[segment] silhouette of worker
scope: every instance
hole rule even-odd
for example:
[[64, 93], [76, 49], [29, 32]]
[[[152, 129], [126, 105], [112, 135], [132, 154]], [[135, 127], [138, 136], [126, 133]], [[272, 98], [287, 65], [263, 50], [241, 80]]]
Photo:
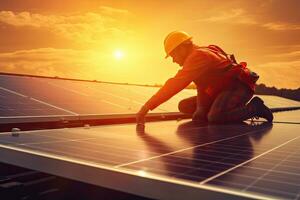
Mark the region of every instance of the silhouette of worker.
[[192, 115], [192, 120], [196, 122], [204, 122], [223, 123], [238, 122], [255, 117], [261, 117], [267, 119], [270, 123], [273, 119], [273, 115], [269, 108], [265, 106], [263, 100], [258, 97], [251, 98], [254, 96], [255, 83], [259, 77], [257, 74], [249, 70], [245, 62], [237, 63], [233, 55], [228, 55], [219, 47], [215, 45], [203, 46], [198, 46], [193, 43], [190, 35], [182, 31], [174, 31], [167, 35], [164, 41], [165, 51], [168, 57], [172, 57], [174, 62], [178, 64], [182, 67], [175, 76], [167, 80], [165, 84], [145, 103], [136, 115], [137, 125], [144, 125], [146, 113], [160, 105], [182, 90], [193, 81], [197, 87], [197, 96], [191, 97], [180, 101], [178, 106], [179, 110], [183, 113]]

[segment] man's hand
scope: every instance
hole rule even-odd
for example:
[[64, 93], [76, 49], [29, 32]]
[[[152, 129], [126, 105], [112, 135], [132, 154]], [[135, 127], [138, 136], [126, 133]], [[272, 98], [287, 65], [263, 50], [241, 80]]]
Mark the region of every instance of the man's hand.
[[139, 124], [144, 124], [145, 122], [145, 117], [148, 112], [149, 112], [149, 108], [145, 105], [143, 106], [142, 106], [138, 113], [136, 115], [136, 123]]
[[136, 124], [137, 122], [136, 128], [136, 132], [140, 134], [143, 134], [145, 131], [145, 117], [149, 110], [149, 109], [145, 104], [136, 115]]

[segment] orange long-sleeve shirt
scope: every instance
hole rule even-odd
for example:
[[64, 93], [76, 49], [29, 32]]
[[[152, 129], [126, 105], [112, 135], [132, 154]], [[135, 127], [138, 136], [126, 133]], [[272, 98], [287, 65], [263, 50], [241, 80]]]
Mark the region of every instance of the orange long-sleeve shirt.
[[181, 70], [179, 70], [175, 76], [167, 80], [163, 86], [145, 103], [151, 111], [152, 110], [169, 99], [189, 85], [192, 81], [196, 84], [198, 91], [198, 96], [200, 91], [205, 92], [213, 96], [217, 93], [224, 87], [229, 84], [228, 80], [232, 77], [227, 76], [222, 73], [219, 73], [222, 68], [226, 68], [228, 66], [232, 63], [223, 53], [216, 48], [214, 48], [211, 46], [205, 47], [201, 47], [194, 45], [192, 51], [185, 61]]

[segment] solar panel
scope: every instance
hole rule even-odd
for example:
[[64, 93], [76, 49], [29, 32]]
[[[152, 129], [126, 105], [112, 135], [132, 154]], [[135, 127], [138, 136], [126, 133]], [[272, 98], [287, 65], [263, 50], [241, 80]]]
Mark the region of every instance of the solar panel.
[[276, 113], [274, 113], [274, 118], [275, 118], [277, 122], [288, 123], [292, 123], [299, 124], [300, 122], [299, 118], [300, 114], [300, 111], [298, 110], [294, 110], [296, 111], [291, 111]]
[[34, 98], [29, 97], [25, 95], [19, 94], [7, 89], [0, 87], [0, 117], [19, 116], [29, 116], [50, 115], [62, 115], [71, 114], [64, 109], [59, 109], [54, 106], [50, 106], [44, 103], [42, 103]]
[[[0, 101], [2, 98], [1, 111], [0, 117], [11, 116], [11, 117], [20, 116], [31, 116], [66, 115], [76, 115], [94, 114], [103, 115], [136, 113], [140, 108], [159, 88], [151, 87], [120, 84], [105, 83], [82, 81], [56, 79], [37, 77], [7, 75], [0, 75], [0, 96]], [[196, 90], [190, 90], [186, 89], [176, 95], [153, 111], [151, 113], [157, 113], [178, 112], [177, 105], [180, 100], [196, 95]], [[275, 107], [300, 106], [299, 102], [294, 101], [278, 97], [268, 96], [262, 96], [268, 106]]]
[[[148, 123], [145, 132], [136, 132], [135, 124], [111, 125], [92, 127], [69, 128], [52, 130], [24, 131], [18, 137], [14, 137], [9, 133], [0, 133], [0, 161], [76, 180], [152, 198], [177, 199], [248, 199], [300, 199], [300, 184], [299, 151], [300, 145], [299, 127], [289, 123], [278, 123], [276, 118], [273, 124], [261, 122], [224, 125], [195, 125], [188, 120], [152, 122]], [[299, 111], [290, 111], [276, 114], [279, 119], [281, 114], [286, 115]], [[295, 120], [300, 123], [299, 115]]]

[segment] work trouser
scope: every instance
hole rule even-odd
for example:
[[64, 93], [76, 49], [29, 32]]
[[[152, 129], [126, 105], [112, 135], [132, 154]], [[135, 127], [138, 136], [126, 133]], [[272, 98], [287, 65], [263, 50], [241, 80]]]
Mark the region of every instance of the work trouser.
[[246, 105], [249, 100], [253, 97], [253, 91], [249, 89], [246, 85], [237, 80], [236, 82], [227, 88], [222, 91], [213, 99], [210, 96], [203, 94], [201, 96], [194, 96], [180, 101], [178, 107], [181, 112], [188, 114], [196, 114], [200, 112], [203, 117], [200, 121], [204, 121], [220, 123], [231, 122], [239, 122], [249, 118], [253, 116], [254, 109]]

